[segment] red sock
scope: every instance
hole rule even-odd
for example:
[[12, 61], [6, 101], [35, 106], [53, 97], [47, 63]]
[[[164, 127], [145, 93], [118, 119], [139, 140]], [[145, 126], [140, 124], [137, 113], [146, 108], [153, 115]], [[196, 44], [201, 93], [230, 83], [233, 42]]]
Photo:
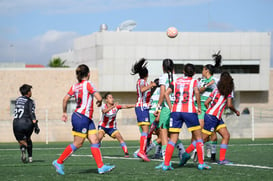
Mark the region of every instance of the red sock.
[[225, 160], [226, 150], [228, 149], [224, 148], [220, 148], [219, 162], [220, 161], [221, 161]]
[[95, 146], [98, 144], [92, 144], [91, 147], [91, 152], [94, 158], [98, 168], [100, 168], [104, 165], [103, 163], [101, 154], [100, 150], [98, 146]]
[[170, 164], [170, 163], [174, 149], [174, 145], [170, 144], [171, 143], [168, 143], [166, 149], [165, 156], [164, 165], [169, 166]]
[[191, 153], [195, 148], [196, 147], [192, 144], [188, 146], [185, 151], [188, 153]]
[[64, 160], [66, 160], [73, 152], [72, 147], [71, 149], [71, 145], [68, 145], [65, 149], [61, 155], [57, 160], [57, 163], [62, 164], [63, 164]]
[[125, 142], [121, 143], [121, 146], [124, 152], [124, 153], [128, 153], [128, 150]]
[[140, 153], [144, 154], [146, 149], [147, 140], [147, 136], [141, 136], [140, 139]]
[[204, 151], [204, 147], [202, 142], [197, 142], [196, 145], [198, 160], [200, 164], [203, 164], [204, 163], [203, 156]]

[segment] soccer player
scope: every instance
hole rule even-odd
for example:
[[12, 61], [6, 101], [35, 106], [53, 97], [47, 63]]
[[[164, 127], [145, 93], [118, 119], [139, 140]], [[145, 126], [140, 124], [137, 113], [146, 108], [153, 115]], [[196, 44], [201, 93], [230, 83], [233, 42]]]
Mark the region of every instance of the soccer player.
[[[31, 90], [32, 86], [27, 84], [23, 84], [19, 89], [21, 94], [21, 96], [16, 99], [14, 113], [13, 125], [13, 129], [14, 135], [20, 146], [21, 154], [21, 159], [23, 163], [31, 162], [33, 161], [32, 156], [32, 150], [33, 146], [31, 138], [34, 129], [35, 134], [39, 134], [40, 130], [38, 126], [38, 120], [36, 120], [35, 111], [35, 106], [34, 102], [30, 97], [32, 96], [32, 92]], [[26, 150], [28, 154], [28, 161], [26, 155], [26, 154]]]
[[230, 135], [222, 119], [222, 114], [226, 106], [227, 105], [229, 109], [231, 109], [238, 116], [240, 116], [240, 112], [233, 107], [232, 100], [233, 96], [232, 95], [234, 87], [234, 84], [233, 79], [228, 72], [223, 72], [220, 77], [220, 79], [217, 85], [217, 89], [216, 89], [210, 94], [209, 98], [205, 101], [205, 105], [208, 109], [206, 112], [205, 116], [204, 127], [202, 131], [203, 132], [203, 136], [204, 142], [208, 140], [206, 139], [215, 131], [217, 131], [222, 137], [222, 141], [220, 147], [220, 151], [219, 160], [218, 164], [224, 165], [228, 164], [232, 164], [232, 162], [228, 161], [225, 157], [228, 146]]
[[[165, 159], [165, 155], [166, 149], [168, 142], [168, 132], [170, 120], [170, 115], [171, 111], [167, 103], [164, 98], [165, 98], [165, 93], [167, 88], [169, 87], [170, 83], [176, 80], [176, 75], [172, 73], [174, 73], [174, 64], [172, 60], [170, 59], [164, 59], [162, 63], [163, 73], [160, 77], [159, 79], [160, 91], [160, 95], [157, 107], [155, 114], [157, 114], [160, 116], [159, 120], [160, 134], [160, 138], [162, 145], [162, 151], [163, 160]], [[181, 141], [179, 139], [179, 143], [176, 146], [178, 147], [181, 158], [184, 151], [184, 147]], [[169, 96], [171, 103], [172, 105], [173, 103], [175, 98], [173, 93], [169, 95]], [[154, 168], [158, 169], [162, 167], [164, 163], [163, 162]]]
[[137, 156], [141, 158], [145, 161], [150, 161], [145, 152], [147, 144], [147, 137], [149, 130], [150, 121], [149, 116], [149, 108], [150, 106], [151, 88], [157, 85], [153, 82], [152, 81], [149, 85], [147, 81], [148, 77], [148, 70], [146, 67], [147, 64], [146, 59], [142, 58], [132, 66], [131, 73], [132, 75], [139, 74], [139, 78], [137, 81], [136, 87], [137, 91], [137, 100], [135, 108], [135, 112], [137, 117], [138, 126], [140, 126], [142, 130], [140, 140], [140, 149], [138, 153], [137, 152]]
[[78, 83], [72, 85], [66, 96], [64, 97], [63, 102], [63, 110], [62, 121], [66, 122], [68, 120], [67, 111], [67, 104], [69, 99], [73, 96], [76, 98], [77, 106], [71, 118], [72, 126], [72, 134], [74, 137], [73, 143], [67, 146], [59, 158], [52, 163], [56, 170], [60, 175], [64, 175], [64, 161], [74, 152], [82, 146], [86, 138], [88, 139], [91, 144], [91, 152], [94, 158], [98, 168], [98, 173], [101, 174], [108, 172], [116, 167], [113, 165], [106, 165], [103, 163], [97, 135], [97, 131], [94, 123], [92, 119], [93, 113], [93, 104], [94, 96], [97, 100], [96, 104], [100, 108], [102, 101], [102, 99], [99, 93], [91, 81], [89, 81], [90, 75], [89, 66], [82, 64], [77, 67], [76, 72]]
[[[190, 146], [186, 149], [182, 156], [180, 163], [180, 165], [184, 165], [190, 157], [189, 153], [193, 151], [196, 147], [197, 151], [199, 164], [198, 165], [198, 169], [202, 170], [205, 169], [210, 169], [211, 167], [204, 163], [203, 156], [203, 143], [201, 129], [197, 114], [201, 114], [200, 94], [198, 88], [197, 81], [191, 77], [195, 74], [195, 68], [193, 64], [186, 64], [184, 67], [184, 76], [176, 79], [167, 90], [165, 94], [165, 97], [169, 107], [171, 110], [170, 126], [169, 130], [170, 134], [170, 140], [168, 143], [166, 150], [166, 154], [163, 167], [162, 168], [164, 171], [173, 169], [170, 163], [171, 158], [174, 150], [175, 145], [178, 139], [179, 133], [181, 131], [182, 125], [185, 122], [188, 128], [192, 133], [194, 140]], [[172, 106], [169, 95], [174, 91], [175, 96], [175, 100]], [[194, 104], [194, 95], [196, 99], [198, 107], [197, 110]]]
[[125, 157], [129, 157], [129, 155], [127, 147], [125, 142], [122, 136], [118, 130], [117, 127], [116, 115], [120, 109], [126, 109], [135, 107], [135, 105], [118, 105], [120, 104], [114, 102], [114, 99], [111, 93], [109, 92], [107, 92], [104, 96], [103, 98], [105, 99], [105, 104], [102, 105], [101, 109], [102, 113], [101, 118], [98, 124], [98, 138], [100, 143], [105, 135], [106, 134], [107, 134], [113, 138], [115, 138], [119, 141], [122, 148], [124, 152], [125, 156]]
[[[204, 116], [207, 109], [204, 103], [206, 101], [210, 94], [217, 86], [218, 79], [213, 76], [216, 69], [220, 66], [222, 57], [219, 51], [217, 54], [213, 54], [212, 57], [214, 58], [215, 64], [216, 65], [208, 64], [203, 67], [202, 74], [202, 78], [199, 83], [199, 87], [201, 103], [201, 113], [198, 117], [200, 124], [200, 125], [203, 129], [204, 123]], [[211, 140], [205, 144], [207, 155], [211, 160], [211, 161], [215, 162], [216, 160], [216, 151], [217, 139], [217, 135], [215, 132], [211, 134]]]

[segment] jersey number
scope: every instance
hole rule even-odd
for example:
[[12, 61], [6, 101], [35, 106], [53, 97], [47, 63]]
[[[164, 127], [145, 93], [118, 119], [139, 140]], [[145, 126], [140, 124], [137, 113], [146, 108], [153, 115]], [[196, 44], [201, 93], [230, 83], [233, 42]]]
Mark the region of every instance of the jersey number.
[[19, 119], [23, 116], [24, 110], [25, 109], [17, 108], [14, 110], [14, 118], [18, 118]]

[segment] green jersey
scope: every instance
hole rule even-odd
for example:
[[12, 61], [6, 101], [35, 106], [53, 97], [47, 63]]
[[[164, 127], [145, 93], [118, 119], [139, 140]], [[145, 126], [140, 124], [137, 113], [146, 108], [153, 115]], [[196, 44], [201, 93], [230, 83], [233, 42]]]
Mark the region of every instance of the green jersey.
[[216, 77], [211, 76], [209, 79], [203, 78], [200, 80], [199, 85], [200, 88], [203, 87], [213, 80], [214, 80], [214, 84], [211, 85], [207, 87], [203, 93], [201, 93], [200, 99], [201, 97], [201, 102], [205, 102], [208, 98], [215, 88], [217, 88], [218, 79], [214, 78]]

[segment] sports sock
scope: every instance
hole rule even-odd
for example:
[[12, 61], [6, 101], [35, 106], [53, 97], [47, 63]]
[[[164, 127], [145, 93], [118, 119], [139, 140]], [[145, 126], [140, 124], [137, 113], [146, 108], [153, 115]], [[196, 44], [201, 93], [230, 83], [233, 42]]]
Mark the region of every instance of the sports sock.
[[164, 161], [164, 165], [167, 166], [171, 165], [170, 164], [170, 163], [172, 156], [175, 146], [175, 143], [174, 143], [170, 141], [169, 141], [166, 148], [166, 153]]
[[155, 146], [156, 148], [157, 143], [158, 144], [156, 140], [155, 140], [147, 147], [146, 152], [146, 154], [151, 151]]
[[140, 141], [140, 153], [145, 154], [145, 151], [147, 143], [147, 133], [146, 132], [142, 132], [141, 134]]
[[202, 164], [204, 163], [203, 156], [203, 152], [204, 148], [203, 144], [203, 140], [197, 140], [196, 143], [197, 154], [199, 163]]
[[155, 151], [155, 155], [160, 155], [162, 146], [160, 145], [162, 144], [157, 144], [159, 145], [156, 145]]
[[183, 154], [185, 151], [184, 145], [182, 144], [181, 140], [178, 140], [176, 144], [176, 148], [178, 149], [181, 154]]
[[122, 142], [120, 145], [122, 148], [124, 152], [124, 153], [128, 153], [128, 151], [127, 146], [125, 142]]
[[57, 160], [57, 163], [62, 164], [63, 164], [64, 160], [66, 160], [71, 154], [77, 150], [77, 147], [73, 144], [71, 144], [67, 146], [61, 155]]
[[162, 145], [161, 151], [162, 153], [163, 160], [165, 160], [166, 150], [167, 145]]
[[225, 160], [226, 151], [228, 147], [228, 145], [226, 144], [221, 144], [220, 146], [220, 150], [219, 161], [221, 161]]
[[216, 154], [216, 151], [217, 141], [212, 141], [211, 144], [211, 152], [212, 154]]
[[32, 151], [33, 147], [32, 140], [30, 139], [28, 140], [27, 141], [27, 147], [28, 157], [32, 157]]
[[94, 158], [98, 168], [100, 168], [104, 165], [102, 159], [101, 153], [100, 151], [99, 144], [91, 144], [91, 152]]
[[194, 141], [191, 143], [192, 144], [188, 146], [185, 151], [188, 153], [190, 153], [195, 149], [196, 145], [196, 141]]

